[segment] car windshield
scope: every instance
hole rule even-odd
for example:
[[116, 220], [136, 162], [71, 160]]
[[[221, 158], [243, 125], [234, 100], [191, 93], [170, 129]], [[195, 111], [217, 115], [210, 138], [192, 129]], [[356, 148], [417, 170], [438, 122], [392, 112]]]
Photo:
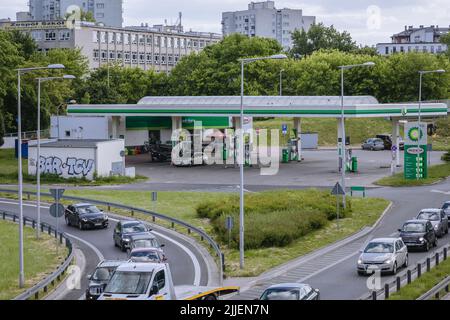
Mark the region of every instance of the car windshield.
[[130, 272], [116, 271], [113, 275], [105, 290], [106, 293], [117, 294], [145, 294], [149, 285], [152, 276], [152, 272]]
[[418, 216], [417, 218], [419, 219], [426, 220], [434, 221], [438, 221], [440, 220], [439, 215], [438, 213], [432, 212], [421, 212]]
[[114, 267], [101, 267], [97, 268], [92, 276], [91, 280], [96, 281], [109, 281], [109, 280], [114, 272], [116, 268]]
[[450, 203], [446, 203], [443, 205], [443, 209], [446, 210], [450, 208]]
[[260, 300], [299, 300], [299, 290], [295, 289], [268, 289], [262, 295]]
[[144, 225], [140, 223], [135, 223], [137, 224], [130, 224], [124, 225], [123, 230], [124, 233], [132, 233], [145, 232], [147, 231], [145, 226]]
[[156, 240], [152, 239], [147, 239], [143, 240], [136, 240], [133, 242], [133, 246], [136, 248], [155, 248], [159, 247], [159, 246]]
[[392, 243], [373, 242], [368, 244], [364, 251], [366, 253], [392, 253], [394, 252], [394, 248]]
[[151, 251], [142, 251], [138, 252], [132, 252], [130, 256], [130, 259], [134, 262], [159, 262], [160, 260], [160, 258], [157, 252]]
[[78, 212], [81, 214], [85, 214], [98, 213], [102, 212], [95, 206], [85, 206], [81, 207], [78, 207]]
[[403, 232], [416, 233], [420, 233], [425, 232], [425, 224], [419, 223], [408, 223], [404, 225], [402, 230]]

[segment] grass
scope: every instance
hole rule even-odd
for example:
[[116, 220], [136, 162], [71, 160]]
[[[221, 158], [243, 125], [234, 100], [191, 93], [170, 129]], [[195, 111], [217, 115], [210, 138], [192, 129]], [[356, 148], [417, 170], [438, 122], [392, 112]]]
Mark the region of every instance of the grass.
[[[92, 181], [85, 179], [76, 178], [66, 179], [61, 178], [55, 175], [46, 175], [44, 173], [41, 177], [41, 184], [57, 184], [83, 186], [97, 186], [108, 185], [127, 184], [145, 181], [148, 177], [138, 176], [134, 179], [129, 177], [99, 177]], [[0, 152], [0, 184], [16, 184], [18, 179], [18, 162], [15, 157], [13, 149], [2, 149]], [[23, 172], [23, 178], [25, 183], [36, 183], [36, 177], [28, 174], [28, 160], [24, 159], [22, 160]]]
[[[240, 270], [239, 266], [239, 251], [224, 244], [220, 246], [226, 257], [226, 277], [249, 276], [256, 276], [289, 260], [294, 259], [349, 236], [360, 230], [366, 226], [370, 226], [374, 224], [388, 205], [388, 201], [382, 199], [364, 198], [352, 198], [352, 213], [344, 219], [340, 220], [341, 231], [337, 232], [336, 222], [329, 222], [324, 228], [312, 232], [296, 240], [286, 247], [280, 248], [270, 248], [246, 250], [246, 269]], [[151, 191], [83, 190], [67, 190], [65, 194], [75, 196], [119, 203], [154, 211], [179, 219], [201, 228], [209, 234], [214, 236], [214, 230], [208, 219], [197, 218], [196, 210], [197, 206], [204, 201], [220, 200], [231, 195], [227, 193], [174, 192], [159, 192], [157, 204], [151, 205]], [[151, 221], [151, 217], [135, 213], [134, 218]], [[131, 216], [130, 212], [112, 209], [113, 212], [126, 216]], [[185, 229], [176, 227], [176, 231], [187, 234]], [[169, 227], [170, 226], [157, 220], [158, 224]], [[200, 240], [195, 235], [191, 234], [195, 239]]]
[[[346, 121], [346, 129], [347, 135], [351, 137], [351, 144], [354, 145], [360, 144], [368, 138], [380, 134], [392, 132], [392, 126], [389, 121], [382, 119], [350, 119]], [[314, 132], [319, 134], [319, 146], [336, 146], [337, 140], [337, 120], [334, 118], [322, 118], [318, 119], [310, 118], [304, 118], [302, 121], [302, 132]], [[289, 133], [285, 138], [280, 132], [280, 145], [285, 145], [292, 132], [293, 126], [293, 118], [276, 118], [267, 120], [254, 122], [254, 128], [271, 129], [279, 129], [281, 132], [282, 124], [287, 124], [288, 126]]]
[[383, 186], [399, 187], [414, 186], [420, 186], [432, 184], [440, 181], [450, 176], [450, 162], [444, 164], [432, 166], [428, 168], [428, 178], [420, 180], [408, 180], [404, 179], [404, 173], [399, 173], [393, 176], [383, 178], [375, 182], [375, 184]]
[[[60, 246], [57, 255], [56, 250], [56, 243], [55, 239], [43, 233], [41, 240], [36, 240], [34, 230], [27, 227], [24, 230], [24, 265], [26, 288], [29, 288], [46, 278], [49, 274], [53, 273], [56, 269], [64, 260], [68, 253], [65, 246]], [[19, 272], [18, 235], [18, 225], [12, 222], [0, 221], [0, 241], [2, 245], [0, 252], [0, 268], [1, 272], [0, 283], [0, 300], [10, 300], [25, 290], [18, 287]]]
[[389, 299], [392, 300], [415, 300], [430, 290], [450, 274], [450, 259], [446, 259], [448, 260], [443, 261], [429, 272], [425, 273], [419, 278], [415, 280], [410, 284], [403, 287], [397, 292], [392, 294]]

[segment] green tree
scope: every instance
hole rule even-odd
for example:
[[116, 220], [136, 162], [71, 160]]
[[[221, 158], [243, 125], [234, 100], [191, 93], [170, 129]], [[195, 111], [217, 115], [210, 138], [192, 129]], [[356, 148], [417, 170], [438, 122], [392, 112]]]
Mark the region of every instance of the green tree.
[[310, 55], [315, 51], [322, 49], [335, 49], [341, 51], [348, 52], [357, 51], [358, 49], [357, 45], [352, 39], [351, 35], [347, 31], [341, 32], [335, 29], [333, 25], [329, 27], [325, 26], [322, 22], [318, 24], [313, 24], [308, 31], [302, 30], [296, 30], [292, 33], [293, 45], [291, 52], [293, 55], [298, 54], [302, 56]]
[[440, 42], [443, 44], [447, 45], [447, 49], [446, 52], [445, 52], [448, 57], [450, 57], [450, 33], [448, 33], [446, 34], [442, 36], [441, 35]]
[[[237, 61], [241, 58], [267, 56], [279, 53], [283, 50], [278, 42], [272, 39], [262, 38], [257, 37], [251, 38], [237, 34], [233, 34], [225, 38], [217, 44], [206, 47], [201, 53], [195, 53], [183, 58], [174, 69], [169, 78], [170, 95], [187, 95], [191, 96], [206, 95], [237, 95], [240, 91], [240, 63]], [[266, 81], [271, 81], [270, 87], [274, 84], [274, 73], [267, 70], [275, 61], [261, 61], [247, 65], [245, 71], [246, 94], [259, 93], [255, 85], [258, 86]]]

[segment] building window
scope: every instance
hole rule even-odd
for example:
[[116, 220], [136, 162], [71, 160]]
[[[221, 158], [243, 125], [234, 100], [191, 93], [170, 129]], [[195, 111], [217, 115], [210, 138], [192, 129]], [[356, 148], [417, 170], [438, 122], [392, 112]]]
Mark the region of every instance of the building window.
[[115, 42], [115, 33], [108, 33], [108, 39], [110, 44], [116, 43]]
[[96, 5], [97, 9], [104, 9], [105, 7], [104, 3], [97, 3]]
[[131, 37], [131, 43], [133, 44], [137, 44], [137, 38], [136, 34], [132, 34]]
[[60, 41], [66, 41], [70, 40], [70, 31], [60, 31]]
[[132, 56], [132, 62], [136, 63], [137, 62], [137, 58], [138, 58], [137, 52], [132, 52], [131, 58]]
[[99, 57], [99, 51], [100, 50], [96, 49], [93, 51], [93, 56], [95, 60], [96, 58], [96, 61]]
[[106, 33], [104, 32], [100, 32], [100, 39], [101, 43], [106, 43]]
[[93, 31], [92, 34], [92, 39], [93, 43], [98, 43], [99, 41], [99, 32], [95, 31]]
[[130, 52], [125, 52], [125, 61], [129, 62], [130, 60]]
[[139, 61], [141, 64], [145, 63], [145, 54], [141, 52], [139, 54]]
[[55, 41], [56, 39], [56, 32], [52, 31], [46, 31], [45, 36], [45, 40], [48, 41]]
[[107, 58], [107, 52], [104, 50], [102, 50], [101, 53], [101, 58], [102, 60], [106, 60]]
[[31, 34], [32, 38], [36, 41], [41, 41], [42, 39], [42, 32], [40, 31], [32, 31]]
[[117, 33], [116, 36], [116, 44], [122, 44], [123, 40], [123, 34], [119, 33]]
[[428, 51], [426, 46], [423, 46], [423, 52], [426, 52], [424, 53], [428, 52]]
[[153, 40], [152, 41], [152, 37], [153, 36], [149, 35], [146, 37], [146, 41], [147, 45], [151, 45]]
[[111, 60], [115, 60], [116, 56], [115, 52], [114, 51], [110, 51], [109, 54], [109, 59]]
[[152, 61], [152, 55], [150, 54], [146, 54], [146, 59], [148, 63], [151, 63]]
[[117, 52], [117, 58], [118, 60], [122, 60], [123, 56], [122, 52]]
[[139, 42], [139, 44], [143, 44], [141, 45], [145, 44], [145, 39], [144, 35], [140, 35], [138, 36]]

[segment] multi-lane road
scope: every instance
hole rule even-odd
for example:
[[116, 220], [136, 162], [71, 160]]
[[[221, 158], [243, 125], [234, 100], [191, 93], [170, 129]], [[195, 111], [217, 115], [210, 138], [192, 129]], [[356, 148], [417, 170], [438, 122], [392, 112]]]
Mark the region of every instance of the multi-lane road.
[[[210, 279], [208, 279], [208, 268], [205, 258], [197, 247], [180, 235], [162, 228], [156, 228], [152, 226], [153, 232], [161, 243], [166, 244], [164, 249], [170, 265], [175, 285], [207, 285]], [[118, 220], [110, 215], [110, 225], [108, 229], [98, 230], [80, 230], [76, 228], [66, 226], [63, 218], [59, 219], [59, 230], [65, 233], [83, 253], [85, 256], [86, 264], [85, 271], [82, 277], [81, 286], [81, 290], [74, 290], [65, 295], [64, 299], [72, 300], [82, 298], [84, 294], [87, 284], [86, 275], [91, 273], [99, 262], [104, 259], [123, 260], [126, 258], [126, 254], [115, 247], [112, 238], [112, 233]], [[0, 209], [18, 214], [18, 205], [15, 201], [6, 199], [0, 199]], [[36, 219], [36, 204], [32, 202], [25, 202], [24, 209], [24, 216], [31, 219]], [[56, 220], [49, 213], [49, 207], [45, 204], [43, 204], [41, 215], [43, 222], [56, 226]]]
[[[266, 281], [250, 287], [242, 292], [237, 298], [246, 299], [257, 298], [262, 290], [270, 284], [280, 282], [306, 282], [320, 289], [322, 299], [357, 299], [368, 293], [367, 278], [358, 276], [355, 267], [359, 252], [367, 241], [376, 237], [397, 236], [397, 230], [402, 226], [403, 222], [416, 216], [420, 209], [440, 207], [444, 201], [450, 200], [450, 180], [431, 186], [407, 188], [381, 188], [369, 189], [369, 197], [379, 197], [391, 200], [393, 205], [376, 228], [367, 235], [310, 260], [307, 264], [295, 268]], [[199, 251], [197, 247], [183, 237], [179, 236], [172, 232], [159, 228], [155, 230], [160, 242], [167, 244], [165, 250], [169, 259], [174, 277], [175, 284], [187, 284], [208, 285], [208, 267], [204, 257]], [[110, 228], [103, 230], [81, 231], [72, 227], [68, 227], [61, 223], [61, 230], [67, 233], [84, 253], [87, 261], [86, 272], [91, 272], [100, 259], [125, 259], [125, 254], [115, 247], [112, 240], [112, 229], [117, 221], [112, 217]], [[13, 200], [0, 200], [0, 209], [17, 212], [19, 207]], [[26, 217], [36, 219], [35, 204], [27, 201], [24, 208]], [[431, 253], [411, 252], [409, 256], [411, 265], [423, 259]], [[86, 284], [84, 282], [82, 290], [72, 292], [64, 298], [68, 299], [77, 299], [83, 294]], [[42, 216], [44, 221], [53, 225], [55, 220], [49, 216], [47, 207], [43, 208]], [[450, 242], [450, 234], [440, 239], [438, 248]], [[393, 276], [382, 276], [382, 282], [390, 281]], [[247, 186], [251, 190], [259, 190], [257, 186]], [[229, 186], [221, 186], [222, 190]], [[399, 273], [405, 272], [402, 268]]]

